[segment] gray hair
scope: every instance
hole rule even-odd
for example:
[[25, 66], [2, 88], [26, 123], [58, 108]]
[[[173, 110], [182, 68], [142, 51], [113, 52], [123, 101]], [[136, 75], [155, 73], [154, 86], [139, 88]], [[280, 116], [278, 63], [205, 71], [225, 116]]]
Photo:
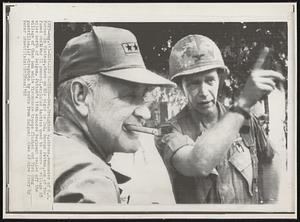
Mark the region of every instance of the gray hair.
[[101, 78], [99, 74], [93, 74], [91, 75], [85, 75], [81, 76], [68, 80], [65, 81], [59, 85], [57, 92], [58, 113], [58, 115], [63, 115], [68, 112], [72, 112], [73, 114], [73, 108], [74, 108], [72, 100], [71, 87], [73, 82], [77, 80], [80, 80], [85, 82], [89, 89], [93, 92], [100, 82], [100, 78]]

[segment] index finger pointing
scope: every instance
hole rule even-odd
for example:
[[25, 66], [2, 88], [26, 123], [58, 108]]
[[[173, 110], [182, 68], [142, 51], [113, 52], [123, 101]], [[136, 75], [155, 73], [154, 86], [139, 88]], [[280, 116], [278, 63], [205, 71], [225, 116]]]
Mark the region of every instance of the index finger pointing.
[[264, 47], [259, 54], [259, 56], [255, 63], [253, 68], [255, 69], [253, 70], [260, 69], [261, 69], [265, 62], [268, 55], [270, 51], [271, 50], [267, 47]]

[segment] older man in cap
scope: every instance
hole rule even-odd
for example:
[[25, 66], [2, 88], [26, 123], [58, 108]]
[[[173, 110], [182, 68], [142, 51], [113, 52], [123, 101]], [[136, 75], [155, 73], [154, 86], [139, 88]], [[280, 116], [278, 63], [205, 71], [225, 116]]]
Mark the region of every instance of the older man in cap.
[[236, 103], [228, 110], [217, 100], [220, 86], [228, 73], [228, 69], [224, 64], [220, 50], [214, 42], [206, 36], [198, 35], [189, 35], [178, 41], [172, 49], [169, 61], [169, 69], [172, 81], [176, 82], [188, 99], [188, 104], [179, 114], [169, 121], [172, 131], [160, 138], [156, 138], [157, 146], [162, 156], [170, 174], [176, 201], [178, 203], [213, 203], [236, 204], [247, 204], [270, 203], [276, 201], [278, 186], [278, 178], [274, 161], [276, 154], [272, 148], [264, 132], [259, 125], [257, 120], [250, 112], [250, 108], [259, 100], [273, 90], [278, 82], [284, 80], [282, 75], [274, 71], [261, 69], [268, 52], [267, 48], [262, 52]]
[[127, 129], [128, 124], [141, 125], [141, 121], [150, 117], [150, 113], [145, 105], [144, 96], [154, 86], [175, 86], [172, 82], [146, 69], [135, 36], [130, 32], [123, 29], [108, 27], [92, 27], [92, 31], [81, 35], [70, 40], [65, 47], [61, 55], [59, 75], [58, 100], [58, 116], [55, 121], [54, 152], [54, 171], [55, 175], [54, 192], [54, 202], [114, 204], [121, 202], [118, 182], [126, 181], [127, 177], [112, 170], [108, 163], [114, 152], [122, 152], [129, 153], [137, 151], [140, 145], [138, 134]]

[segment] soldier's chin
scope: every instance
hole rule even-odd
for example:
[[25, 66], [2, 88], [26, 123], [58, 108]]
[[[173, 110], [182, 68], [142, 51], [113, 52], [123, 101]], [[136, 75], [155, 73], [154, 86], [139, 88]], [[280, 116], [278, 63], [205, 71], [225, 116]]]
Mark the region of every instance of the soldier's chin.
[[197, 107], [197, 111], [201, 114], [207, 114], [213, 112], [212, 107], [213, 106], [208, 106], [210, 107]]

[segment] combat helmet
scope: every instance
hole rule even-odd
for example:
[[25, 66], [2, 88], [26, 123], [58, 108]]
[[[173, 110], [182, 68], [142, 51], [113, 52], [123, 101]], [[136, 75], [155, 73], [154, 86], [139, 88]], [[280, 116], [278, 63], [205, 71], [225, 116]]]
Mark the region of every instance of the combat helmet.
[[183, 76], [193, 74], [204, 71], [217, 68], [222, 70], [225, 75], [229, 74], [229, 70], [225, 64], [223, 60], [222, 55], [216, 43], [209, 38], [205, 36], [201, 35], [188, 35], [177, 42], [172, 49], [169, 60], [169, 79], [178, 84], [178, 80]]

